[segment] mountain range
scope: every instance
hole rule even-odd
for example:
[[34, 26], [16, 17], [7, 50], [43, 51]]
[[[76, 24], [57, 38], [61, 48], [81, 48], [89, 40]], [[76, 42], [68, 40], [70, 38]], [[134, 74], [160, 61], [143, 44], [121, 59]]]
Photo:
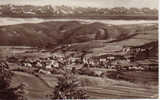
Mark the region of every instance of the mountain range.
[[[59, 6], [53, 6], [49, 5], [43, 6], [23, 5], [24, 6], [17, 5], [13, 5], [10, 4], [6, 5], [0, 5], [0, 16], [11, 17], [41, 17], [45, 18], [52, 17], [88, 17], [92, 18], [93, 17], [107, 17], [112, 18], [116, 17], [117, 18], [122, 17], [128, 18], [126, 17], [131, 17], [131, 16], [136, 18], [140, 16], [143, 18], [144, 18], [148, 17], [153, 19], [157, 18], [158, 14], [158, 10], [157, 9], [143, 8], [140, 9], [136, 8], [127, 8], [123, 7], [107, 8], [101, 8], [83, 7], [77, 7], [63, 6], [65, 5]], [[109, 17], [110, 16], [112, 17]]]

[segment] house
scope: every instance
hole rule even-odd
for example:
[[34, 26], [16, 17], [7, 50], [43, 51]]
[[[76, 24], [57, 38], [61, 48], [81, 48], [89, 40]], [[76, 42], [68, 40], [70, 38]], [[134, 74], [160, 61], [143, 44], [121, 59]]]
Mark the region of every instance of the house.
[[83, 64], [88, 64], [88, 59], [87, 58], [83, 58]]
[[46, 64], [45, 68], [48, 69], [52, 69], [54, 67], [58, 68], [59, 67], [59, 63], [56, 61], [54, 60], [50, 60], [46, 62]]
[[43, 74], [50, 75], [52, 73], [49, 71], [45, 71], [47, 70], [40, 69], [38, 72]]
[[35, 67], [40, 68], [44, 67], [43, 66], [40, 62], [36, 62]]
[[52, 65], [46, 65], [45, 68], [48, 69], [52, 69]]
[[112, 60], [116, 59], [115, 58], [114, 56], [108, 56], [107, 59]]
[[100, 58], [99, 61], [101, 62], [105, 62], [107, 60], [104, 58]]
[[32, 66], [32, 64], [28, 63], [23, 63], [23, 66], [26, 67], [31, 68]]

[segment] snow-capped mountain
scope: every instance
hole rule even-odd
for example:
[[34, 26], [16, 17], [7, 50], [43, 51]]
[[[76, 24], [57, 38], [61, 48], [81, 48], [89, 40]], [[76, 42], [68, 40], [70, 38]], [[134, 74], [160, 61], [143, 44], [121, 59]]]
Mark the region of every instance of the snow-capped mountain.
[[63, 16], [100, 16], [98, 17], [105, 16], [131, 16], [135, 15], [140, 16], [156, 16], [158, 15], [158, 11], [157, 9], [141, 8], [143, 9], [132, 8], [128, 9], [128, 8], [121, 7], [111, 8], [112, 9], [104, 8], [96, 8], [86, 7], [88, 8], [80, 7], [72, 7], [61, 5], [63, 6], [53, 6], [49, 5], [43, 6], [36, 6], [28, 5], [20, 6], [14, 5], [8, 4], [10, 5], [0, 5], [0, 14], [1, 16], [14, 17], [46, 17]]

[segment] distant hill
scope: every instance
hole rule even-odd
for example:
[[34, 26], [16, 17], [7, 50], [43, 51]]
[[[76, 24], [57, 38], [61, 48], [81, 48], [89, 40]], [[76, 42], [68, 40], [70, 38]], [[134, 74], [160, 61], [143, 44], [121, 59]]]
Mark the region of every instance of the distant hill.
[[120, 40], [127, 37], [131, 36], [135, 34], [136, 29], [132, 28], [125, 28], [118, 26], [102, 24], [103, 23], [97, 23], [85, 24], [81, 22], [75, 21], [67, 21], [61, 22], [56, 21], [52, 22], [47, 22], [36, 24], [21, 24], [17, 25], [1, 26], [0, 29], [0, 45], [16, 45], [35, 46], [41, 47], [48, 46], [56, 46], [62, 44], [67, 44], [76, 43], [85, 42], [93, 40]]
[[20, 6], [14, 5], [8, 4], [10, 5], [0, 5], [0, 16], [7, 17], [27, 17], [25, 18], [32, 17], [49, 18], [88, 18], [99, 19], [97, 18], [104, 19], [158, 19], [158, 11], [157, 9], [143, 8], [142, 9], [134, 8], [117, 7], [109, 9], [107, 8], [95, 8], [87, 7], [89, 8], [82, 7], [78, 7], [60, 6], [49, 6], [51, 5], [41, 6], [26, 5]]

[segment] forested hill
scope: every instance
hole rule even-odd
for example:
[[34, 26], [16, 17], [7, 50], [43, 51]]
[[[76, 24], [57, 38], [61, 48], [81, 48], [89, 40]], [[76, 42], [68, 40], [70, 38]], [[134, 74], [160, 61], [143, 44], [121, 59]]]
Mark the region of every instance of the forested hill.
[[98, 23], [84, 24], [80, 22], [76, 21], [57, 22], [53, 21], [54, 22], [47, 22], [35, 24], [21, 24], [17, 25], [1, 26], [0, 29], [0, 35], [1, 33], [0, 40], [0, 45], [18, 45], [37, 46], [45, 46], [50, 45], [54, 46], [61, 44], [66, 44], [84, 42], [94, 40], [113, 40], [122, 39], [134, 34], [135, 29], [124, 29], [118, 26], [102, 24], [103, 23]]
[[134, 36], [143, 30], [152, 30], [156, 28], [157, 30], [157, 25], [153, 25], [149, 26], [153, 29], [147, 28], [148, 29], [144, 29], [148, 26], [138, 25], [140, 26], [135, 25], [125, 26], [119, 26], [107, 24], [99, 23], [98, 22], [94, 23], [85, 23], [85, 24], [79, 21], [63, 21], [65, 22], [59, 21], [53, 21], [49, 22], [45, 22], [36, 24], [20, 24], [16, 25], [0, 26], [0, 35], [1, 33], [0, 40], [0, 45], [20, 45], [44, 47], [47, 46], [55, 46], [59, 45], [85, 42], [95, 40], [99, 40], [116, 41], [120, 41], [131, 37]]

